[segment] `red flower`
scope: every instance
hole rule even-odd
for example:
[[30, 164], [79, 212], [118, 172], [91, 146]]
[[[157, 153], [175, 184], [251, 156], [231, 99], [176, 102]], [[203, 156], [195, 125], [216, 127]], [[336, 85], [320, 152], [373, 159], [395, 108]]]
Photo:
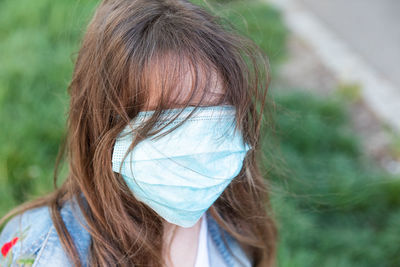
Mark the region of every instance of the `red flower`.
[[16, 237], [11, 240], [13, 241], [8, 242], [3, 245], [1, 249], [1, 254], [2, 252], [3, 257], [6, 257], [11, 248], [13, 247], [18, 240], [18, 237]]

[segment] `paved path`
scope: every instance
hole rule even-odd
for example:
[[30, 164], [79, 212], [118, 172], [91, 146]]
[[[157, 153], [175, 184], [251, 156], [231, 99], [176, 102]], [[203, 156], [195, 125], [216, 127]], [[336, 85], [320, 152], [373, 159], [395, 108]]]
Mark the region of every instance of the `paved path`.
[[353, 48], [370, 64], [378, 71], [388, 79], [400, 90], [400, 0], [297, 0], [301, 2], [324, 23], [341, 38], [343, 39]]
[[400, 43], [399, 24], [400, 16], [398, 16], [400, 1], [395, 0], [288, 0], [264, 0], [280, 8], [283, 12], [285, 21], [291, 31], [309, 44], [321, 60], [334, 74], [339, 82], [360, 84], [362, 91], [362, 95], [365, 102], [380, 119], [400, 132], [400, 68], [396, 66], [400, 61]]

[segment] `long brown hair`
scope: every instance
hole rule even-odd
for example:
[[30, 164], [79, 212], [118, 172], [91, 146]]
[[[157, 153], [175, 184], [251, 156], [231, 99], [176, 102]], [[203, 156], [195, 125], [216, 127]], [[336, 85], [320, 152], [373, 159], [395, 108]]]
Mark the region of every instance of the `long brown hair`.
[[[138, 138], [132, 143], [130, 150], [142, 139], [155, 135], [161, 130], [155, 127], [162, 110], [172, 107], [230, 104], [236, 108], [236, 124], [243, 134], [244, 138], [253, 148], [246, 156], [242, 170], [210, 208], [210, 213], [220, 226], [235, 238], [253, 260], [255, 266], [275, 266], [277, 232], [269, 200], [266, 180], [262, 177], [258, 164], [260, 153], [260, 130], [264, 115], [269, 78], [267, 57], [253, 41], [237, 33], [229, 22], [186, 0], [103, 0], [97, 8], [83, 38], [76, 61], [72, 79], [69, 85], [70, 104], [67, 123], [67, 136], [60, 149], [55, 168], [54, 183], [55, 189], [52, 193], [19, 206], [8, 213], [0, 222], [4, 223], [10, 217], [31, 208], [47, 205], [51, 207], [51, 216], [63, 247], [76, 266], [81, 266], [77, 250], [60, 214], [60, 209], [67, 200], [76, 198], [87, 223], [87, 229], [92, 237], [89, 255], [90, 266], [163, 266], [162, 249], [163, 220], [151, 209], [136, 199], [119, 174], [112, 171], [111, 156], [116, 137], [141, 110], [154, 109], [153, 117], [137, 130]], [[67, 159], [69, 168], [68, 176], [61, 186], [57, 187], [57, 174], [63, 159]]]

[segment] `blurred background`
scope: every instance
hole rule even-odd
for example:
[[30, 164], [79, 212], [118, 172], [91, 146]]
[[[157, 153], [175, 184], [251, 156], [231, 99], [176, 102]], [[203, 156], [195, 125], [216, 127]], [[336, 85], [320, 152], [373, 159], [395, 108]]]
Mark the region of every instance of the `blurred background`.
[[[279, 229], [278, 266], [360, 266], [400, 266], [400, 106], [400, 76], [398, 64], [400, 60], [400, 2], [396, 0], [267, 0], [225, 1], [207, 0], [215, 13], [226, 18], [236, 26], [241, 33], [253, 39], [269, 55], [272, 73], [272, 82], [269, 94], [275, 105], [272, 117], [275, 122], [275, 130], [271, 131], [269, 122], [264, 125], [263, 143], [264, 157], [261, 163], [266, 180], [270, 184], [271, 198]], [[49, 192], [54, 188], [52, 179], [58, 146], [65, 134], [65, 123], [68, 105], [67, 86], [70, 80], [80, 38], [98, 2], [93, 0], [1, 0], [0, 8], [0, 217], [17, 204]], [[201, 0], [192, 0], [198, 5], [207, 5]], [[65, 166], [60, 177], [65, 178]]]

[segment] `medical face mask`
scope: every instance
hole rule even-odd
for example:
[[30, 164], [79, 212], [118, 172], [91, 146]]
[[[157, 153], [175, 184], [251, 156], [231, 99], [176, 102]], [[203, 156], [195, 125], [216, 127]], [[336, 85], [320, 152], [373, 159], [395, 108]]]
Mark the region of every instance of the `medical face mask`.
[[[235, 107], [228, 105], [218, 106], [198, 107], [193, 115], [180, 126], [164, 136], [155, 139], [150, 137], [138, 143], [122, 162], [124, 156], [133, 140], [135, 128], [151, 116], [154, 111], [141, 111], [130, 124], [134, 127], [127, 126], [119, 135], [115, 143], [112, 158], [112, 168], [114, 172], [120, 172], [126, 183], [136, 198], [150, 207], [168, 222], [184, 227], [189, 227], [193, 226], [222, 193], [232, 180], [238, 175], [242, 168], [244, 158], [250, 147], [243, 139], [242, 135], [238, 130], [234, 131], [235, 125]], [[195, 107], [187, 107], [183, 109], [169, 109], [163, 111], [162, 118], [171, 117], [182, 111], [178, 118], [159, 133], [159, 135], [180, 123]], [[161, 124], [166, 124], [167, 120], [161, 120]]]

